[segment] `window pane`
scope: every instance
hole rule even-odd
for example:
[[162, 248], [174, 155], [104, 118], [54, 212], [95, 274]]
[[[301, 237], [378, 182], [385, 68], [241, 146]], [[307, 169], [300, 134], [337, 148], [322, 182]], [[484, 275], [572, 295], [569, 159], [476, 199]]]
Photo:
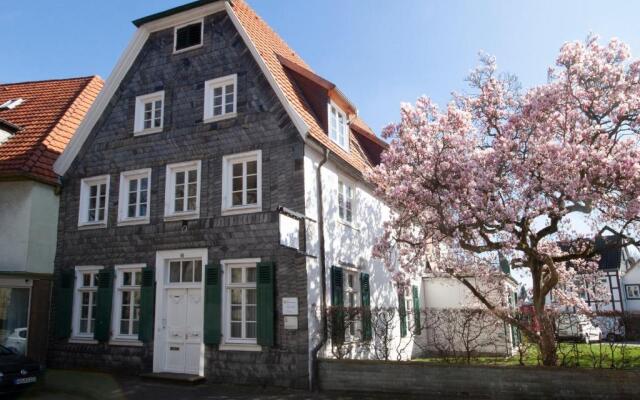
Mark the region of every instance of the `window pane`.
[[131, 179], [129, 182], [129, 192], [134, 192], [134, 194], [137, 190], [138, 179], [137, 181], [137, 179]]
[[192, 196], [192, 197], [197, 195], [197, 184], [195, 183], [190, 183], [188, 186], [188, 196]]
[[140, 207], [140, 216], [147, 216], [147, 205], [145, 204], [141, 204]]
[[192, 197], [188, 198], [187, 210], [191, 211], [195, 211], [196, 209], [196, 199], [197, 198]]
[[169, 270], [170, 268], [169, 275], [169, 282], [173, 283], [178, 282], [180, 282], [180, 262], [178, 261], [171, 261], [173, 262], [170, 262]]
[[241, 163], [234, 163], [232, 166], [232, 168], [233, 176], [236, 177], [240, 176], [240, 178], [243, 174], [243, 164]]
[[222, 96], [222, 87], [215, 87], [213, 91], [214, 91], [214, 96]]
[[251, 176], [247, 176], [247, 189], [256, 189], [257, 187], [257, 175], [249, 175]]
[[182, 184], [177, 184], [175, 188], [175, 196], [178, 200], [178, 198], [183, 198], [185, 194], [184, 191], [184, 185]]
[[246, 205], [247, 204], [257, 204], [257, 191], [253, 190], [249, 191], [247, 191], [247, 197], [246, 195], [247, 201]]
[[222, 107], [220, 106], [216, 106], [218, 107], [214, 107], [214, 111], [213, 112], [214, 116], [222, 115]]
[[184, 261], [182, 267], [182, 282], [193, 282], [193, 262], [191, 261]]
[[257, 338], [256, 337], [256, 323], [250, 322], [249, 321], [246, 325], [246, 338], [253, 339]]
[[246, 309], [246, 320], [249, 321], [256, 321], [256, 306], [247, 306]]
[[225, 107], [225, 113], [232, 113], [233, 111], [233, 105], [231, 104], [227, 104]]
[[234, 92], [234, 85], [230, 84], [225, 86], [225, 93], [228, 94], [233, 94]]
[[197, 181], [197, 170], [193, 169], [195, 170], [192, 170], [188, 171], [188, 179], [190, 183], [196, 183]]
[[256, 281], [256, 268], [254, 267], [252, 268], [247, 268], [246, 271], [247, 276], [246, 281], [250, 283], [255, 283]]
[[232, 306], [231, 309], [231, 320], [234, 321], [241, 321], [242, 317], [242, 307], [240, 306]]
[[246, 289], [246, 303], [249, 304], [256, 304], [257, 294], [257, 293], [256, 289]]
[[232, 181], [232, 190], [235, 191], [239, 191], [243, 189], [243, 178], [241, 177], [234, 177]]
[[127, 286], [131, 285], [132, 280], [131, 279], [132, 273], [130, 272], [123, 272], [123, 285]]
[[231, 282], [234, 283], [241, 283], [242, 281], [242, 269], [240, 268], [232, 268], [231, 271]]
[[91, 274], [89, 273], [83, 273], [83, 281], [82, 285], [86, 287], [92, 286], [91, 285]]
[[236, 338], [241, 338], [241, 322], [232, 322], [231, 325], [231, 337]]
[[137, 286], [141, 285], [141, 273], [139, 272], [137, 272], [133, 275], [135, 275], [134, 284]]
[[251, 162], [247, 162], [247, 174], [249, 175], [253, 174], [257, 174], [257, 161], [249, 161]]
[[178, 172], [175, 174], [176, 184], [182, 184], [184, 183], [185, 173], [181, 171], [182, 172]]
[[233, 206], [242, 205], [242, 192], [237, 192], [232, 194], [232, 204]]
[[235, 304], [240, 305], [242, 302], [242, 289], [238, 289], [234, 288], [230, 290], [231, 294], [231, 304]]
[[201, 282], [202, 280], [202, 268], [201, 261], [196, 261], [194, 265], [194, 282]]
[[129, 322], [130, 321], [122, 319], [124, 320], [121, 320], [120, 334], [125, 335], [129, 334]]

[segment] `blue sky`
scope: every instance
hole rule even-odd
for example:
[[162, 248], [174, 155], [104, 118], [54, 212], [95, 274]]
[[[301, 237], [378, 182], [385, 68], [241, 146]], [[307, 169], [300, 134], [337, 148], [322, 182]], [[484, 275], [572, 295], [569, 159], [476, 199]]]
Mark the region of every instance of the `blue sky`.
[[[400, 101], [413, 101], [422, 94], [429, 95], [442, 105], [448, 101], [452, 90], [465, 90], [464, 77], [476, 65], [478, 51], [483, 50], [496, 56], [501, 69], [518, 75], [525, 87], [545, 82], [547, 69], [563, 42], [584, 39], [589, 32], [599, 33], [605, 40], [615, 35], [632, 46], [632, 51], [640, 52], [640, 1], [526, 1], [336, 0], [311, 1], [289, 0], [248, 0], [258, 13], [321, 75], [337, 84], [358, 107], [361, 115], [378, 133], [386, 123], [396, 120]], [[8, 82], [97, 74], [107, 77], [133, 32], [133, 19], [185, 3], [186, 0], [108, 0], [97, 1], [75, 0], [23, 0], [4, 1], [0, 13], [0, 25], [4, 33], [0, 66], [0, 82]]]

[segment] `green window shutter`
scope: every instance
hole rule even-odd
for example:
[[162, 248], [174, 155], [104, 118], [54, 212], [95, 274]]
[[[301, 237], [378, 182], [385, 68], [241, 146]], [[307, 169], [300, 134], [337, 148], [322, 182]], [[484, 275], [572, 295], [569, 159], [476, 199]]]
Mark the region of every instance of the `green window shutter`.
[[72, 270], [61, 271], [56, 293], [55, 324], [55, 336], [62, 339], [70, 337], [71, 331], [72, 312], [73, 302], [73, 295], [75, 283], [75, 272]]
[[113, 271], [110, 269], [103, 269], [98, 274], [98, 285], [96, 303], [96, 309], [94, 339], [103, 342], [108, 341], [110, 337], [111, 317], [113, 294]]
[[369, 274], [365, 273], [360, 273], [361, 293], [362, 317], [362, 329], [363, 341], [368, 341], [372, 339], [372, 324], [371, 320], [370, 297], [370, 289]]
[[407, 317], [405, 299], [404, 292], [402, 288], [398, 288], [398, 307], [400, 322], [400, 327], [401, 337], [406, 337], [407, 333]]
[[140, 311], [139, 332], [138, 337], [141, 341], [146, 343], [151, 341], [153, 338], [155, 291], [155, 273], [154, 269], [150, 267], [142, 268], [142, 274], [140, 294]]
[[332, 333], [331, 331], [332, 340], [337, 344], [343, 343], [345, 334], [344, 319], [344, 312], [342, 308], [344, 305], [344, 293], [343, 272], [340, 267], [332, 266], [331, 269], [331, 281], [332, 305], [333, 311], [332, 316]]
[[421, 335], [421, 316], [420, 299], [419, 297], [418, 286], [413, 285], [412, 288], [413, 302], [414, 324], [415, 324], [414, 331], [416, 335]]
[[275, 288], [274, 282], [275, 268], [274, 263], [270, 262], [261, 262], [257, 264], [257, 343], [262, 346], [272, 347], [274, 343], [275, 295], [274, 296]]
[[206, 266], [205, 273], [205, 297], [204, 320], [204, 343], [210, 345], [216, 345], [220, 343], [222, 318], [221, 309], [222, 282], [221, 273], [221, 265], [212, 263]]

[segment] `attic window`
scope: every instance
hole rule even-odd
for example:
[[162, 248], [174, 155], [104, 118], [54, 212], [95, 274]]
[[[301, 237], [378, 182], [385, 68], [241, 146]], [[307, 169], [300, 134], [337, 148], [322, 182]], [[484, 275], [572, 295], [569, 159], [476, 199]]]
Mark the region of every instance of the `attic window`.
[[202, 46], [203, 26], [203, 21], [202, 20], [195, 22], [191, 22], [187, 24], [175, 27], [174, 36], [174, 53], [182, 52]]
[[13, 109], [18, 106], [24, 102], [24, 99], [20, 98], [16, 99], [12, 99], [7, 101], [0, 105], [0, 110], [1, 110]]
[[329, 138], [347, 151], [349, 151], [349, 139], [346, 114], [333, 103], [329, 103]]

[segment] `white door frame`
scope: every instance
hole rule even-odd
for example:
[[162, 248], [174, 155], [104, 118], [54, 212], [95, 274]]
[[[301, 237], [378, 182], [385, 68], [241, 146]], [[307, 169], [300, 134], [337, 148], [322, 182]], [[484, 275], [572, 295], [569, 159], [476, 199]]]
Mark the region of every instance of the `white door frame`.
[[[154, 372], [165, 372], [165, 337], [166, 323], [163, 323], [166, 316], [166, 302], [167, 298], [166, 293], [166, 261], [171, 259], [174, 260], [185, 258], [201, 258], [203, 271], [201, 284], [202, 294], [204, 298], [205, 270], [205, 266], [208, 262], [208, 251], [205, 247], [195, 249], [185, 249], [162, 251], [156, 251], [156, 265], [155, 269], [156, 285], [154, 344], [153, 369]], [[204, 376], [204, 361], [205, 349], [204, 342], [201, 342], [199, 375]]]

